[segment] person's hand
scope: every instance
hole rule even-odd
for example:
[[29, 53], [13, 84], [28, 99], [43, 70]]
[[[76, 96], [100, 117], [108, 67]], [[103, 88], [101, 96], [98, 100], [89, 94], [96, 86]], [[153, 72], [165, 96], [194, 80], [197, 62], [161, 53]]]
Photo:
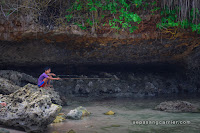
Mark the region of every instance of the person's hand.
[[52, 73], [52, 76], [56, 76], [56, 74]]
[[61, 80], [62, 79], [58, 77], [57, 80]]

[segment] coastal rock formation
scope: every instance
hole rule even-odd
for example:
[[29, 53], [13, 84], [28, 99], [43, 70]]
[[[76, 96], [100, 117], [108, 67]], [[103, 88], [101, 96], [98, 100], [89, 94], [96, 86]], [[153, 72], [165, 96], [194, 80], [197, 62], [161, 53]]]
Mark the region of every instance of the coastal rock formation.
[[189, 102], [185, 101], [166, 101], [168, 102], [163, 102], [156, 106], [155, 109], [157, 110], [169, 112], [200, 112], [200, 108], [197, 106]]
[[67, 118], [69, 119], [80, 120], [83, 116], [87, 116], [91, 114], [92, 113], [88, 112], [86, 108], [81, 106], [76, 108], [73, 110], [69, 110], [71, 111], [67, 114]]
[[[30, 83], [37, 84], [37, 79], [27, 74], [18, 72], [17, 71], [7, 70], [0, 70], [0, 94], [10, 94], [14, 92], [19, 89], [20, 89], [20, 86], [24, 86], [24, 84]], [[44, 94], [49, 96], [50, 97], [52, 102], [59, 105], [62, 105], [62, 102], [58, 93], [53, 90], [53, 88], [49, 89], [42, 90]], [[35, 85], [31, 86], [37, 90], [37, 86]]]
[[14, 92], [20, 88], [19, 86], [14, 84], [13, 82], [8, 80], [9, 79], [1, 78], [0, 76], [0, 94], [9, 94], [13, 92]]
[[61, 106], [52, 103], [51, 98], [47, 95], [46, 95], [42, 89], [38, 88], [33, 85], [29, 84], [9, 95], [6, 95], [2, 96], [1, 94], [1, 101], [6, 102], [8, 106], [2, 107], [1, 108], [0, 119], [0, 123], [4, 125], [24, 128], [26, 132], [41, 132], [45, 129], [48, 124], [52, 123], [61, 109]]
[[5, 78], [11, 81], [17, 85], [19, 86], [23, 86], [27, 84], [27, 83], [36, 84], [37, 84], [37, 79], [27, 74], [18, 72], [17, 71], [9, 70], [0, 70], [0, 77]]
[[[176, 75], [177, 76], [170, 76], [168, 73], [168, 77], [163, 76], [149, 73], [143, 74], [145, 73], [139, 73], [135, 72], [137, 73], [127, 73], [129, 74], [119, 73], [115, 74], [111, 73], [108, 75], [115, 75], [116, 78], [107, 79], [101, 78], [103, 76], [94, 75], [90, 75], [90, 78], [98, 78], [94, 80], [75, 79], [64, 80], [56, 81], [53, 82], [54, 87], [57, 92], [60, 92], [61, 97], [72, 96], [89, 96], [94, 97], [92, 96], [115, 97], [139, 97], [152, 96], [156, 96], [164, 94], [173, 94], [192, 93], [197, 92], [199, 91], [197, 87], [193, 84], [191, 84], [188, 80], [184, 80], [183, 78]], [[104, 76], [105, 78], [110, 77], [108, 76]], [[113, 77], [115, 76], [110, 76]]]
[[58, 92], [54, 91], [53, 88], [49, 89], [47, 89], [41, 88], [41, 89], [43, 92], [43, 94], [48, 95], [51, 99], [52, 103], [58, 104], [59, 105], [63, 105], [63, 104], [62, 100], [61, 100], [59, 95]]

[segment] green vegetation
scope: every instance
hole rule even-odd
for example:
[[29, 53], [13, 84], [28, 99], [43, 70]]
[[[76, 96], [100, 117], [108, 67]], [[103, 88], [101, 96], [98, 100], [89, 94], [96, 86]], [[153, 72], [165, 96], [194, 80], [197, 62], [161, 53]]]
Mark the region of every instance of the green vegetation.
[[[142, 10], [146, 11], [150, 14], [154, 15], [155, 14], [161, 14], [161, 20], [157, 24], [157, 28], [162, 29], [166, 29], [172, 27], [176, 27], [186, 29], [190, 28], [193, 31], [197, 31], [197, 33], [200, 33], [200, 24], [198, 21], [200, 14], [199, 10], [196, 4], [194, 0], [180, 0], [179, 4], [176, 0], [167, 1], [161, 0], [160, 1], [156, 0], [151, 1], [149, 0], [85, 0], [87, 1], [79, 0], [75, 0], [71, 5], [71, 6], [67, 11], [67, 15], [65, 16], [68, 22], [71, 22], [77, 25], [84, 30], [91, 28], [97, 29], [99, 25], [103, 23], [104, 27], [107, 23], [112, 28], [118, 30], [125, 29], [129, 29], [130, 33], [131, 33], [138, 29], [138, 25], [142, 20], [138, 13], [138, 10], [142, 15]], [[109, 21], [104, 21], [106, 17]], [[194, 5], [189, 5], [192, 4]]]
[[92, 30], [92, 32], [102, 28], [103, 26], [108, 27], [108, 26], [117, 31], [125, 30], [131, 33], [138, 29], [138, 25], [142, 22], [142, 18], [144, 18], [144, 15], [160, 15], [161, 17], [159, 22], [156, 22], [157, 28], [162, 29], [167, 29], [173, 27], [177, 29], [189, 29], [198, 33], [200, 33], [200, 0], [68, 0], [70, 1], [62, 0], [23, 0], [3, 0], [0, 2], [1, 6], [0, 17], [8, 20], [12, 18], [17, 18], [21, 16], [31, 16], [28, 18], [33, 18], [34, 21], [51, 29], [56, 26], [58, 27], [65, 26], [69, 24], [73, 24], [78, 25], [81, 29], [86, 30]]
[[68, 15], [65, 16], [68, 22], [75, 18], [80, 18], [73, 22], [76, 24], [82, 29], [86, 29], [90, 27], [94, 27], [97, 28], [97, 27], [102, 21], [105, 17], [109, 17], [109, 21], [103, 23], [103, 27], [107, 22], [111, 27], [112, 28], [118, 30], [122, 29], [126, 29], [128, 28], [131, 33], [135, 31], [138, 27], [135, 25], [138, 24], [142, 21], [140, 17], [137, 13], [133, 12], [133, 9], [141, 6], [144, 0], [132, 0], [128, 2], [129, 1], [123, 0], [104, 0], [100, 1], [96, 0], [87, 0], [85, 1], [77, 0], [72, 4], [71, 8], [67, 10]]
[[[168, 7], [165, 8], [165, 9], [160, 12], [161, 16], [162, 16], [161, 18], [161, 22], [157, 24], [157, 26], [160, 30], [161, 29], [165, 28], [166, 29], [170, 27], [177, 27], [185, 29], [190, 28], [193, 30], [191, 31], [197, 31], [198, 34], [200, 34], [200, 23], [198, 24], [192, 21], [197, 17], [195, 16], [199, 15], [199, 11], [200, 10], [196, 9], [196, 14], [194, 17], [191, 13], [191, 15], [190, 19], [185, 18], [187, 19], [180, 20], [178, 19], [178, 15], [176, 14], [178, 14], [180, 9], [179, 8], [171, 10], [170, 11]], [[194, 9], [192, 9], [191, 11], [192, 13]]]

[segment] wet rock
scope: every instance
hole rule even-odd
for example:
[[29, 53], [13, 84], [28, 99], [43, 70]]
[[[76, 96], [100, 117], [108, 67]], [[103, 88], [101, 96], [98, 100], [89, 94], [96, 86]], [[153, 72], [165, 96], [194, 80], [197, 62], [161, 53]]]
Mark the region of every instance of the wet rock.
[[200, 108], [197, 106], [189, 102], [185, 101], [166, 101], [168, 102], [163, 102], [156, 106], [155, 109], [157, 110], [169, 112], [200, 112]]
[[157, 91], [157, 87], [155, 87], [153, 83], [149, 82], [146, 82], [145, 84], [145, 88], [144, 92], [145, 90], [145, 95], [152, 96], [154, 96], [155, 95]]
[[116, 113], [112, 111], [109, 111], [103, 114], [108, 115], [114, 115]]
[[88, 85], [89, 87], [93, 87], [93, 82], [91, 81], [89, 81]]
[[82, 112], [77, 110], [78, 109], [73, 109], [75, 110], [69, 110], [71, 111], [67, 114], [67, 118], [70, 119], [78, 120], [81, 119], [82, 115]]
[[13, 82], [8, 80], [9, 79], [1, 78], [0, 79], [0, 93], [3, 94], [9, 94], [13, 92], [14, 92], [20, 88], [19, 86], [14, 84]]
[[84, 116], [90, 115], [91, 113], [87, 111], [88, 110], [84, 107], [81, 106], [76, 108], [73, 110], [69, 110], [71, 111], [67, 114], [67, 118], [70, 119], [79, 120]]
[[107, 93], [108, 91], [109, 90], [105, 87], [103, 87], [100, 91], [100, 92]]
[[75, 93], [79, 93], [80, 87], [80, 85], [78, 83], [75, 87]]
[[59, 113], [57, 117], [56, 115], [56, 119], [52, 122], [55, 123], [57, 123], [62, 122], [67, 119], [65, 119], [66, 117], [64, 113]]
[[120, 91], [122, 90], [118, 87], [116, 87], [114, 91], [116, 93], [122, 92]]
[[68, 133], [77, 133], [75, 131], [71, 129], [69, 132], [65, 132]]
[[90, 93], [90, 89], [88, 88], [86, 88], [85, 91], [85, 93], [89, 94]]
[[7, 106], [3, 107], [0, 114], [0, 122], [4, 125], [18, 127], [24, 128], [26, 132], [43, 132], [44, 129], [46, 129], [47, 125], [53, 122], [57, 115], [61, 109], [61, 106], [52, 103], [51, 98], [47, 95], [45, 94], [43, 89], [39, 88], [38, 89], [35, 85], [27, 84], [27, 85], [23, 87], [11, 94], [6, 96], [4, 95], [2, 99], [0, 100], [7, 103]]
[[145, 89], [148, 90], [152, 90], [153, 91], [157, 89], [154, 85], [154, 84], [150, 82], [146, 82], [148, 83], [145, 83]]
[[129, 74], [128, 77], [130, 80], [135, 80], [135, 77], [134, 72], [133, 74]]
[[19, 86], [23, 86], [27, 84], [28, 83], [37, 84], [37, 79], [27, 74], [18, 72], [17, 71], [9, 70], [0, 70], [0, 77], [5, 78], [11, 81], [17, 85]]
[[10, 133], [10, 131], [5, 129], [0, 129], [0, 133]]

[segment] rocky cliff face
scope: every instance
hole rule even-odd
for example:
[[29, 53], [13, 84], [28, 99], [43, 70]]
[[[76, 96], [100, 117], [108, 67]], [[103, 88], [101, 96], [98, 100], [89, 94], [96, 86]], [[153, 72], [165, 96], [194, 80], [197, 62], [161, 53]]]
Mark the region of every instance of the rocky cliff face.
[[165, 63], [178, 64], [180, 63], [187, 66], [188, 65], [192, 66], [193, 62], [197, 68], [199, 65], [198, 55], [199, 44], [199, 40], [193, 37], [185, 39], [179, 39], [171, 40], [167, 39], [159, 40], [150, 39], [137, 41], [133, 39], [124, 39], [102, 38], [89, 38], [81, 36], [57, 35], [51, 35], [51, 34], [47, 37], [50, 39], [48, 43], [44, 40], [30, 40], [19, 42], [12, 42], [0, 41], [0, 51], [1, 55], [0, 58], [1, 66], [7, 65], [24, 66], [39, 65], [52, 64], [57, 65], [61, 64], [65, 65], [74, 64], [106, 64], [129, 63], [133, 64], [154, 63]]
[[[155, 23], [159, 18], [159, 16], [146, 15], [142, 17], [144, 21], [139, 25], [139, 29], [133, 33], [129, 33], [125, 31], [119, 31], [117, 32], [113, 30], [108, 26], [104, 27], [99, 26], [99, 29], [94, 33], [90, 31], [84, 31], [75, 25], [67, 25], [63, 27], [54, 27], [54, 29], [45, 29], [48, 28], [34, 22], [32, 18], [25, 16], [18, 20], [8, 20], [10, 21], [2, 20], [0, 22], [0, 54], [0, 68], [7, 69], [7, 66], [17, 67], [21, 67], [25, 66], [34, 68], [39, 66], [40, 67], [48, 65], [63, 66], [75, 66], [98, 65], [111, 65], [120, 64], [127, 65], [125, 64], [138, 65], [146, 65], [147, 67], [151, 64], [170, 64], [179, 66], [192, 73], [190, 76], [197, 81], [199, 78], [196, 73], [199, 73], [200, 60], [199, 59], [200, 42], [199, 35], [191, 32], [183, 31], [172, 29], [162, 30], [158, 30]], [[174, 87], [170, 88], [167, 92], [179, 92], [183, 85], [178, 85], [181, 83], [176, 83]], [[148, 84], [145, 86], [156, 86], [157, 83], [151, 85], [152, 82], [144, 82], [143, 85]], [[194, 87], [185, 90], [189, 92], [191, 91], [195, 92], [199, 90]], [[9, 79], [22, 78], [19, 75], [15, 77], [10, 75]], [[160, 92], [160, 91], [154, 89], [153, 94]], [[74, 85], [77, 88], [81, 89], [80, 84], [78, 86]], [[161, 89], [163, 93], [167, 87]], [[86, 92], [83, 88], [84, 93], [88, 93], [88, 88]], [[89, 67], [85, 69], [91, 69]], [[71, 70], [67, 71], [71, 73]], [[186, 71], [182, 72], [186, 74]], [[3, 75], [9, 75], [8, 73]], [[86, 71], [88, 70], [81, 70]]]
[[31, 16], [23, 16], [19, 19], [13, 19], [7, 20], [1, 19], [0, 24], [0, 66], [10, 65], [19, 66], [35, 65], [54, 64], [105, 64], [128, 63], [134, 64], [153, 63], [161, 62], [168, 63], [180, 63], [186, 66], [193, 66], [198, 67], [200, 63], [198, 59], [199, 55], [199, 43], [200, 41], [198, 35], [194, 33], [183, 31], [179, 31], [171, 29], [160, 31], [156, 28], [156, 22], [160, 16], [154, 15], [155, 16], [147, 15], [141, 15], [143, 22], [139, 25], [139, 29], [133, 33], [129, 33], [126, 31], [114, 31], [109, 26], [105, 27], [100, 27], [94, 34], [90, 31], [84, 31], [75, 25], [67, 25], [64, 27], [55, 27], [51, 30], [45, 30], [47, 27], [37, 24]]
[[119, 73], [117, 75], [107, 74], [109, 73], [104, 73], [104, 77], [110, 75], [108, 76], [112, 79], [104, 79], [97, 76], [93, 76], [93, 77], [98, 79], [88, 80], [83, 78], [87, 78], [85, 77], [81, 77], [82, 79], [70, 79], [58, 81], [54, 81], [54, 86], [56, 90], [56, 91], [60, 92], [61, 97], [69, 98], [71, 96], [82, 96], [95, 97], [93, 96], [102, 97], [141, 97], [158, 96], [170, 94], [181, 94], [200, 93], [199, 89], [196, 85], [192, 84], [188, 81], [178, 76], [173, 75], [169, 76], [170, 74], [167, 76], [162, 76], [158, 74], [151, 74], [131, 73], [127, 74]]

